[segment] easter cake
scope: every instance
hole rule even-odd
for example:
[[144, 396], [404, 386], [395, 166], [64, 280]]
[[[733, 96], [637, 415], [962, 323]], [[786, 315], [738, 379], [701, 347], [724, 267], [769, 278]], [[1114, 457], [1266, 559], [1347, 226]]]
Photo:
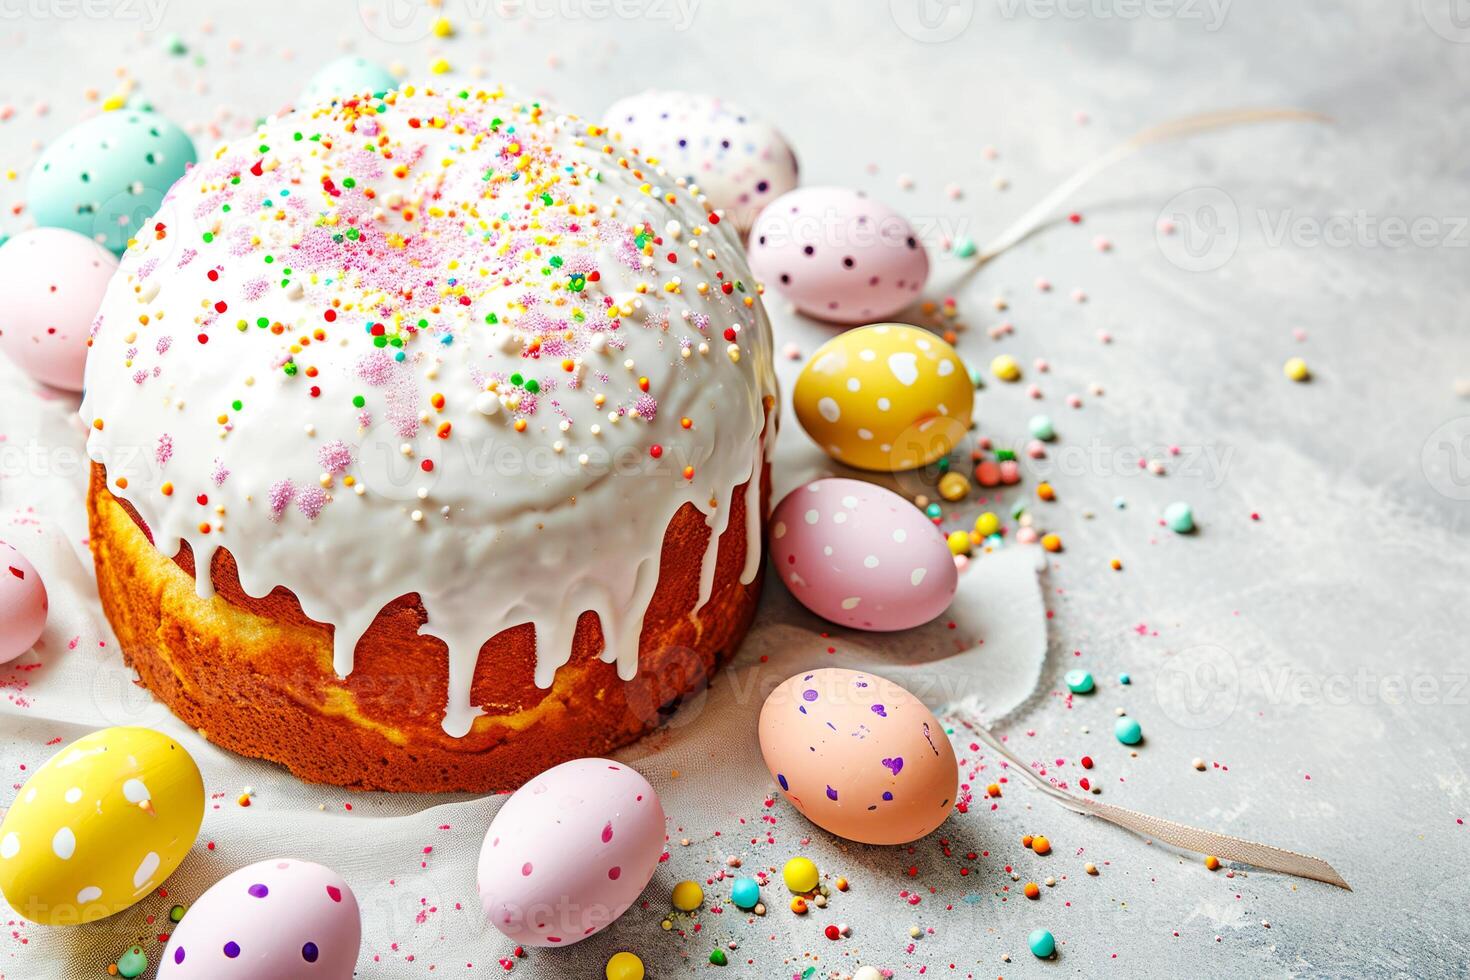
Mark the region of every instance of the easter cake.
[[216, 745], [281, 763], [306, 780], [394, 791], [504, 791], [565, 760], [604, 753], [649, 731], [734, 652], [755, 612], [776, 408], [770, 329], [736, 233], [681, 180], [646, 162], [604, 127], [493, 91], [440, 91], [410, 87], [275, 117], [192, 168], [134, 237], [95, 320], [82, 416], [89, 426], [91, 540], [103, 606], [140, 681]]

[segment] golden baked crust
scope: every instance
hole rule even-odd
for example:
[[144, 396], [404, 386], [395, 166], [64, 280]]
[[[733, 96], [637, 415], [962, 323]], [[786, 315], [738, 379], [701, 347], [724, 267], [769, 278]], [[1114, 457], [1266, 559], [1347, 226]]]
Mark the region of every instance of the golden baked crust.
[[[732, 516], [720, 542], [712, 597], [697, 619], [690, 614], [697, 599], [701, 560], [710, 532], [703, 515], [687, 503], [672, 520], [662, 546], [660, 577], [641, 635], [639, 673], [626, 683], [601, 659], [602, 637], [597, 615], [585, 612], [578, 622], [571, 661], [559, 669], [549, 691], [534, 686], [535, 634], [530, 624], [506, 630], [483, 644], [474, 678], [471, 701], [485, 711], [465, 738], [452, 738], [441, 729], [447, 692], [447, 653], [441, 640], [417, 633], [426, 616], [416, 594], [402, 597], [383, 610], [358, 645], [353, 673], [341, 680], [332, 672], [332, 628], [307, 619], [293, 595], [282, 587], [258, 600], [242, 592], [231, 553], [219, 550], [211, 566], [216, 598], [198, 598], [189, 544], [171, 561], [156, 550], [135, 511], [108, 490], [104, 468], [94, 463], [88, 502], [99, 595], [128, 662], [152, 692], [211, 742], [241, 754], [282, 763], [301, 779], [368, 790], [501, 792], [511, 790], [545, 769], [573, 758], [604, 754], [656, 728], [682, 697], [702, 689], [734, 652], [753, 619], [763, 575], [742, 586], [747, 543], [744, 492], [731, 493]], [[761, 520], [768, 507], [769, 467], [762, 470]]]

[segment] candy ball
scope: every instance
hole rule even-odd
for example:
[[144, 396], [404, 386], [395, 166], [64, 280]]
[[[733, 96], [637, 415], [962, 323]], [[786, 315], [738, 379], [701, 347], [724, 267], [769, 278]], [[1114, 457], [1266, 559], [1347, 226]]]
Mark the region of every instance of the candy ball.
[[760, 213], [750, 234], [749, 262], [758, 279], [788, 298], [803, 314], [842, 324], [866, 323], [894, 316], [917, 299], [929, 273], [929, 259], [910, 221], [890, 208], [852, 189], [827, 187], [797, 189], [776, 199]]
[[605, 969], [606, 980], [644, 980], [645, 974], [645, 969], [641, 959], [632, 953], [627, 951], [614, 954], [607, 963]]
[[1034, 438], [1043, 442], [1054, 440], [1056, 435], [1053, 420], [1048, 416], [1043, 414], [1034, 416], [1029, 420], [1028, 429]]
[[1310, 378], [1310, 371], [1305, 361], [1300, 358], [1291, 358], [1284, 364], [1283, 372], [1288, 379], [1298, 382], [1304, 382]]
[[807, 893], [815, 890], [819, 882], [819, 872], [815, 862], [805, 857], [795, 857], [787, 861], [783, 868], [783, 880], [790, 891], [799, 894]]
[[386, 92], [397, 88], [399, 84], [392, 74], [379, 65], [360, 56], [344, 56], [325, 65], [312, 77], [298, 99], [302, 108], [353, 95]]
[[873, 325], [841, 333], [818, 348], [799, 375], [791, 397], [799, 422], [811, 438], [834, 459], [859, 469], [887, 472], [915, 469], [949, 455], [970, 427], [975, 395], [963, 363], [953, 348], [938, 336], [914, 326], [890, 323]]
[[685, 880], [676, 884], [672, 893], [672, 903], [676, 909], [685, 912], [691, 912], [700, 907], [704, 900], [704, 896], [701, 886], [692, 880]]
[[991, 372], [999, 379], [1005, 381], [1017, 381], [1021, 376], [1021, 370], [1019, 364], [1013, 356], [1003, 354], [995, 357], [991, 363]]
[[1132, 717], [1126, 716], [1116, 719], [1114, 733], [1119, 742], [1126, 745], [1136, 745], [1142, 740], [1142, 732], [1140, 723]]
[[798, 166], [794, 153], [774, 126], [741, 107], [713, 96], [696, 93], [652, 90], [614, 102], [605, 113], [603, 122], [646, 159], [656, 158], [659, 165], [676, 178], [686, 178], [698, 187], [710, 211], [719, 211], [739, 229], [748, 230], [763, 207], [798, 186]]
[[47, 592], [39, 575], [29, 561], [13, 547], [0, 540], [0, 663], [7, 662], [30, 650], [41, 637], [46, 623], [49, 606]]
[[118, 261], [114, 255], [88, 237], [63, 228], [39, 228], [20, 233], [0, 247], [0, 293], [6, 297], [6, 314], [0, 322], [0, 349], [35, 380], [68, 391], [81, 391], [91, 326]]
[[1088, 693], [1094, 690], [1095, 682], [1090, 672], [1082, 670], [1074, 670], [1066, 672], [1065, 682], [1071, 692], [1076, 693]]
[[116, 962], [117, 975], [130, 980], [140, 976], [146, 971], [148, 964], [147, 957], [141, 946], [131, 946]]
[[732, 887], [731, 898], [732, 903], [744, 910], [751, 910], [760, 902], [760, 890], [758, 882], [753, 878], [745, 877], [737, 880]]
[[90, 118], [62, 134], [44, 150], [29, 178], [27, 198], [32, 215], [39, 225], [69, 229], [104, 245], [119, 255], [142, 223], [157, 212], [166, 193], [196, 159], [194, 146], [184, 131], [162, 116], [142, 110], [120, 109]]
[[1036, 957], [1045, 959], [1054, 955], [1056, 947], [1054, 936], [1046, 929], [1036, 929], [1029, 934], [1028, 941], [1029, 948]]
[[1191, 506], [1185, 502], [1175, 502], [1168, 505], [1164, 512], [1164, 521], [1169, 528], [1179, 534], [1186, 534], [1195, 530], [1194, 518]]
[[940, 616], [953, 600], [959, 580], [942, 533], [908, 501], [884, 488], [858, 480], [833, 478], [815, 481], [793, 491], [777, 505], [771, 517], [771, 555], [782, 581], [801, 604], [820, 617], [850, 628], [886, 632], [912, 628]]

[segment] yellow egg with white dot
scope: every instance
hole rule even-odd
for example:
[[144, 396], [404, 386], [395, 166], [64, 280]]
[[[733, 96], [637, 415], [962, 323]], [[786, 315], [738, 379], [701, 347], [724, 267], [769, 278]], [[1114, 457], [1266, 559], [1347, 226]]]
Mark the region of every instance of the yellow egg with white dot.
[[0, 891], [14, 910], [31, 921], [47, 925], [68, 925], [94, 921], [126, 909], [150, 894], [175, 870], [196, 841], [204, 811], [204, 786], [196, 763], [176, 740], [153, 730], [133, 727], [113, 727], [94, 732], [64, 748], [43, 765], [24, 783], [0, 826]]
[[821, 346], [800, 373], [793, 392], [794, 409], [802, 427], [832, 458], [859, 469], [891, 473], [918, 468], [949, 454], [970, 427], [974, 395], [969, 373], [953, 347], [931, 332], [909, 325], [887, 322], [846, 331]]

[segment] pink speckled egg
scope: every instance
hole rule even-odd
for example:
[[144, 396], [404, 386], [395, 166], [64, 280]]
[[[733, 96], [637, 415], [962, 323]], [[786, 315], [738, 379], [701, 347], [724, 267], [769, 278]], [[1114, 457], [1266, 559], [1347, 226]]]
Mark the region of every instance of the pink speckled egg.
[[856, 479], [831, 478], [814, 481], [789, 493], [775, 509], [771, 523], [771, 555], [781, 578], [799, 602], [818, 615], [842, 626], [871, 631], [895, 631], [918, 626], [937, 617], [950, 605], [957, 588], [957, 571], [943, 535], [915, 506], [891, 491]]
[[607, 109], [603, 122], [647, 158], [654, 157], [670, 175], [696, 183], [710, 210], [719, 210], [741, 230], [748, 229], [762, 207], [798, 185], [798, 166], [794, 153], [775, 127], [742, 107], [713, 96], [687, 92], [652, 90], [619, 100]]
[[13, 547], [0, 540], [0, 664], [12, 660], [31, 649], [40, 638], [46, 624], [49, 606], [47, 593], [41, 578], [29, 561]]
[[257, 862], [224, 877], [196, 900], [172, 934], [163, 953], [157, 977], [164, 980], [282, 977], [319, 977], [323, 980], [351, 980], [361, 945], [361, 919], [357, 899], [341, 876], [325, 866], [297, 859], [280, 858]]
[[824, 668], [792, 676], [773, 691], [764, 704], [759, 721], [759, 739], [764, 760], [785, 797], [812, 822], [839, 837], [868, 844], [904, 844], [926, 836], [944, 822], [954, 805], [959, 777], [955, 753], [941, 725], [928, 708], [906, 689], [874, 674], [835, 668]]
[[854, 190], [830, 187], [799, 188], [775, 200], [760, 213], [752, 229], [749, 244], [750, 265], [757, 278], [789, 299], [802, 312], [819, 319], [848, 324], [888, 319], [918, 299], [928, 275], [929, 259], [911, 223], [891, 208]]
[[79, 233], [60, 228], [39, 228], [21, 233], [0, 247], [0, 293], [6, 297], [6, 313], [0, 321], [0, 349], [35, 380], [60, 389], [81, 391], [91, 327], [107, 285], [119, 263], [110, 251]]
[[540, 947], [572, 945], [606, 928], [630, 907], [651, 879], [663, 852], [665, 815], [656, 793], [644, 777], [625, 765], [603, 759], [579, 759], [552, 768], [528, 782], [504, 804], [487, 830], [478, 865], [478, 888], [488, 921], [513, 942]]

